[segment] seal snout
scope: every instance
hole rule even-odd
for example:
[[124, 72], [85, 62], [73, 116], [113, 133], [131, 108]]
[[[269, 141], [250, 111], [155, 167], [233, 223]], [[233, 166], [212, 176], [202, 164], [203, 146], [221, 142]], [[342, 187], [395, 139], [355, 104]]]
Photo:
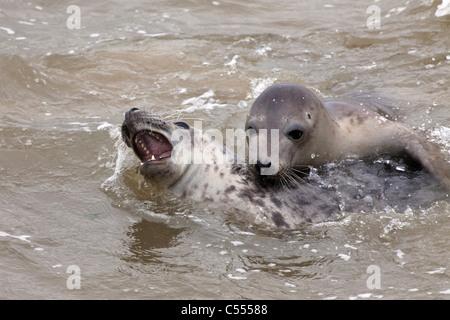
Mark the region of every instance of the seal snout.
[[140, 110], [136, 108], [133, 108], [131, 109], [125, 113], [125, 119], [121, 127], [122, 137], [127, 146], [131, 148], [132, 146], [131, 142], [132, 136], [132, 128], [130, 128], [129, 123], [130, 125], [131, 114], [135, 111]]
[[138, 111], [140, 110], [137, 108], [131, 108], [130, 110], [125, 113], [125, 118], [128, 119], [131, 115], [133, 112]]

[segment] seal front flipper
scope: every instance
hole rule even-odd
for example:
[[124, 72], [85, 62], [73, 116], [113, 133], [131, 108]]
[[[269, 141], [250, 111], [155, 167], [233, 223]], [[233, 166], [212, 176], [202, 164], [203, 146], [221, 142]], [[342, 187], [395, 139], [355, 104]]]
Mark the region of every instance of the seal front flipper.
[[430, 142], [423, 136], [421, 134], [408, 127], [404, 126], [404, 130], [407, 134], [400, 136], [401, 142], [404, 146], [405, 154], [410, 158], [418, 163], [444, 185], [449, 192], [450, 190], [450, 163], [446, 160], [444, 155], [437, 144]]

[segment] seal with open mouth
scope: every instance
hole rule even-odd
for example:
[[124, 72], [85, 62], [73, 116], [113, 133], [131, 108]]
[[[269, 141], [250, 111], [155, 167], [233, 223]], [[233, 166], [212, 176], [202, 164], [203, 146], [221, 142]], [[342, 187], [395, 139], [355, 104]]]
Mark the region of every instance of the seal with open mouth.
[[[251, 215], [251, 221], [255, 223], [262, 223], [271, 226], [286, 228], [294, 228], [299, 224], [306, 222], [320, 222], [334, 218], [341, 211], [338, 202], [333, 195], [333, 191], [321, 186], [306, 185], [300, 188], [274, 187], [262, 184], [247, 169], [245, 165], [237, 166], [233, 163], [236, 156], [221, 144], [183, 122], [173, 122], [167, 121], [154, 114], [134, 108], [126, 112], [122, 128], [122, 137], [128, 147], [132, 148], [141, 163], [139, 170], [143, 177], [152, 184], [169, 190], [176, 196], [197, 201], [206, 201], [224, 204], [239, 210], [247, 220]], [[192, 159], [192, 153], [187, 148], [200, 145], [202, 149], [202, 163], [195, 163]]]

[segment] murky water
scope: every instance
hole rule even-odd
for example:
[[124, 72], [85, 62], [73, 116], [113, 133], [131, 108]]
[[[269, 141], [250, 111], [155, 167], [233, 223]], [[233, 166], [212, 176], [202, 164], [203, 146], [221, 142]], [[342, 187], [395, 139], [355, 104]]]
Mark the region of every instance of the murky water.
[[[334, 222], [304, 226], [292, 232], [270, 230], [245, 224], [223, 208], [177, 199], [144, 183], [136, 173], [137, 159], [121, 144], [120, 129], [124, 111], [135, 106], [189, 121], [203, 119], [203, 128], [243, 128], [245, 117], [255, 97], [274, 81], [302, 83], [324, 98], [347, 96], [378, 99], [392, 108], [400, 120], [426, 131], [447, 153], [450, 148], [450, 15], [435, 16], [440, 1], [277, 1], [135, 1], [78, 1], [80, 29], [71, 29], [75, 11], [67, 11], [71, 1], [5, 1], [0, 4], [0, 298], [174, 299], [183, 298], [241, 299], [448, 299], [450, 295], [450, 203], [426, 173], [396, 168], [386, 172], [386, 160], [334, 164], [318, 177], [343, 188], [350, 181], [364, 195], [370, 180], [393, 178], [392, 188], [383, 189], [386, 205], [370, 213], [347, 213]], [[366, 23], [373, 13], [366, 8], [374, 4], [380, 8], [379, 29], [370, 30]], [[78, 266], [79, 273], [67, 273], [69, 266]], [[388, 202], [405, 204], [400, 208]]]

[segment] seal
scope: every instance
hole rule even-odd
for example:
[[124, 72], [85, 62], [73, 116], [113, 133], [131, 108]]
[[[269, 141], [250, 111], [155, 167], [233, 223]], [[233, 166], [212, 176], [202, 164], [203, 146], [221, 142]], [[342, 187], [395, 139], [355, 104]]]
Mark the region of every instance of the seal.
[[[134, 108], [125, 113], [125, 118], [121, 129], [123, 141], [132, 149], [141, 163], [139, 171], [142, 176], [153, 185], [168, 190], [178, 197], [198, 201], [211, 202], [233, 207], [245, 220], [249, 220], [253, 223], [283, 228], [294, 228], [300, 224], [307, 222], [312, 223], [333, 219], [341, 210], [332, 190], [322, 186], [313, 186], [301, 187], [303, 192], [298, 192], [298, 187], [292, 188], [286, 187], [282, 188], [262, 183], [250, 172], [245, 164], [239, 166], [235, 164], [236, 155], [214, 139], [183, 122], [170, 122], [154, 114]], [[194, 161], [195, 155], [191, 148], [199, 145], [202, 150], [202, 161]]]
[[[405, 156], [417, 163], [439, 180], [450, 190], [450, 164], [445, 158], [438, 145], [428, 141], [424, 135], [405, 124], [391, 120], [386, 116], [366, 106], [345, 101], [321, 100], [306, 88], [300, 85], [288, 83], [272, 85], [260, 94], [254, 102], [248, 114], [245, 126], [246, 130], [252, 130], [257, 133], [249, 136], [249, 145], [258, 145], [250, 141], [257, 138], [259, 143], [266, 144], [269, 151], [271, 147], [270, 136], [258, 133], [263, 129], [272, 130], [279, 130], [278, 155], [277, 168], [273, 168], [276, 173], [271, 177], [275, 179], [287, 170], [298, 169], [305, 169], [310, 166], [317, 166], [351, 157], [376, 157], [382, 155]], [[269, 156], [259, 156], [252, 168], [258, 174], [261, 169], [271, 167], [274, 163]]]

